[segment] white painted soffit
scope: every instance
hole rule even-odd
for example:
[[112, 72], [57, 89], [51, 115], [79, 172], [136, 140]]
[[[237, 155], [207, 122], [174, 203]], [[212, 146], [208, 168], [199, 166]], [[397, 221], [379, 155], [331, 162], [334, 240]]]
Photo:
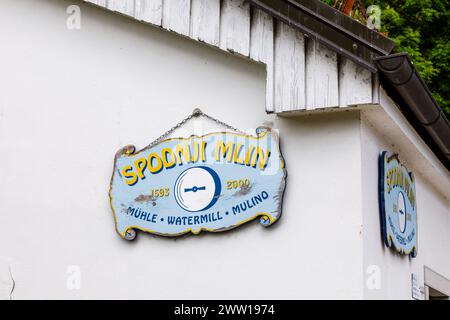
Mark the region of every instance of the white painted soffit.
[[380, 95], [380, 104], [363, 110], [362, 115], [386, 140], [392, 143], [390, 151], [395, 152], [400, 154], [407, 167], [415, 172], [420, 172], [424, 178], [431, 185], [435, 187], [437, 193], [442, 194], [446, 199], [450, 201], [450, 173], [430, 148], [423, 140], [401, 112], [396, 104], [389, 96], [383, 88], [381, 88]]
[[108, 10], [122, 14], [139, 21], [156, 26], [192, 39], [247, 58], [266, 65], [267, 74], [266, 85], [266, 111], [280, 114], [332, 108], [341, 108], [351, 106], [379, 103], [379, 89], [378, 78], [369, 71], [319, 44], [315, 40], [308, 38], [302, 33], [279, 21], [275, 21], [272, 17], [258, 9], [252, 8], [243, 0], [83, 0]]

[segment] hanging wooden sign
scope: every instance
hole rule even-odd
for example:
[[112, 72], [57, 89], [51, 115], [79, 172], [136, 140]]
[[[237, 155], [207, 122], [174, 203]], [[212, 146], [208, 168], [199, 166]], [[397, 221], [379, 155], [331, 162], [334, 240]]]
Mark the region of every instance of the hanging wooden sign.
[[379, 183], [380, 206], [382, 233], [386, 246], [391, 247], [401, 254], [411, 255], [414, 258], [417, 254], [417, 210], [415, 184], [414, 176], [405, 166], [400, 163], [397, 155], [388, 156], [388, 154], [385, 150], [380, 156], [379, 163], [380, 170]]
[[218, 232], [232, 229], [244, 223], [259, 217], [262, 226], [270, 226], [280, 218], [286, 173], [276, 133], [266, 128], [259, 128], [255, 136], [231, 132], [216, 132], [201, 136], [192, 136], [186, 139], [182, 138], [166, 139], [135, 153], [135, 146], [128, 146], [122, 149], [116, 154], [110, 192], [110, 199], [117, 231], [122, 238], [133, 240], [138, 230], [164, 236], [177, 236], [188, 233], [198, 234], [202, 231]]

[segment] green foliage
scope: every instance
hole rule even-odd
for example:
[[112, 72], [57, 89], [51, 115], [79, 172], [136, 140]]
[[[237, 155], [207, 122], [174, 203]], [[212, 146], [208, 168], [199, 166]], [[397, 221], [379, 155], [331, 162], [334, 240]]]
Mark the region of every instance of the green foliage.
[[[378, 5], [381, 9], [381, 32], [385, 32], [396, 44], [395, 52], [407, 52], [438, 103], [450, 120], [450, 0], [361, 0], [367, 9], [370, 5]], [[335, 4], [333, 0], [321, 0], [331, 5]]]

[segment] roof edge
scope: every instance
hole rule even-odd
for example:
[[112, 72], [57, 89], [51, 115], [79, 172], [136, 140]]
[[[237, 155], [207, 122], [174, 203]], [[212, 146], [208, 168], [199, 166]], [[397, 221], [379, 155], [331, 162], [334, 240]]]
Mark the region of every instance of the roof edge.
[[318, 0], [303, 0], [300, 2], [297, 0], [245, 0], [252, 6], [265, 12], [274, 18], [296, 29], [330, 49], [351, 60], [357, 64], [375, 73], [377, 69], [373, 61], [375, 57], [387, 55], [391, 53], [395, 45], [392, 40], [371, 29], [330, 6]]
[[419, 134], [430, 147], [447, 169], [450, 170], [450, 124], [443, 111], [438, 105], [431, 92], [421, 77], [407, 53], [399, 53], [385, 56], [381, 56], [374, 59], [376, 65], [382, 75], [381, 80], [404, 114]]

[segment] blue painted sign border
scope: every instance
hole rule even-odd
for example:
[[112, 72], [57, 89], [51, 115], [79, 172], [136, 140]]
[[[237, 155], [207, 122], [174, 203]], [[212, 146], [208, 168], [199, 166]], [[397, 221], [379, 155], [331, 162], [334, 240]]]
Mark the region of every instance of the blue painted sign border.
[[[281, 216], [283, 199], [287, 174], [285, 163], [280, 150], [278, 134], [269, 128], [261, 127], [256, 130], [256, 136], [231, 132], [215, 132], [200, 136], [193, 135], [187, 138], [173, 138], [164, 140], [136, 152], [135, 147], [130, 145], [121, 149], [116, 153], [109, 194], [111, 207], [113, 212], [116, 230], [123, 239], [132, 240], [130, 234], [138, 230], [162, 236], [178, 236], [189, 233], [197, 234], [203, 231], [218, 232], [230, 230], [259, 217], [261, 225], [267, 227], [278, 221]], [[249, 145], [268, 143], [269, 147], [267, 151], [267, 163], [263, 165], [260, 161], [261, 157], [253, 159], [259, 163], [243, 163], [244, 156], [240, 160], [234, 155], [234, 163], [223, 164], [215, 163], [207, 163], [206, 159], [197, 163], [190, 163], [185, 170], [181, 164], [167, 167], [175, 175], [167, 176], [163, 179], [171, 188], [166, 188], [168, 194], [172, 193], [168, 206], [161, 203], [161, 207], [166, 211], [153, 221], [155, 228], [149, 227], [148, 218], [146, 222], [130, 219], [130, 211], [134, 215], [134, 209], [130, 204], [136, 203], [144, 197], [148, 198], [145, 194], [140, 194], [136, 197], [132, 190], [124, 187], [126, 180], [129, 187], [137, 184], [139, 179], [131, 179], [130, 171], [124, 170], [124, 163], [134, 163], [140, 168], [139, 155], [144, 154], [144, 158], [157, 149], [160, 151], [169, 149], [182, 143], [197, 143], [206, 139], [217, 139], [222, 136], [242, 142], [237, 146], [242, 148], [243, 138]], [[219, 211], [215, 221], [206, 225], [176, 229], [172, 226], [162, 226], [162, 221], [158, 226], [159, 218], [166, 223], [168, 212], [175, 211], [179, 215], [181, 211], [188, 215], [192, 212], [206, 211], [210, 208], [216, 210], [220, 209], [221, 204], [214, 206], [219, 198], [222, 203], [230, 204], [230, 195], [216, 194], [221, 187], [216, 187], [220, 181], [219, 176], [236, 173], [249, 173], [256, 185], [243, 191], [240, 195], [248, 194], [253, 201], [254, 192], [258, 192], [257, 197], [267, 199], [267, 204], [262, 205], [256, 201], [257, 205], [246, 213], [232, 219], [228, 216], [219, 216]], [[205, 190], [205, 186], [195, 186], [189, 185], [177, 189], [178, 180], [183, 181], [184, 172], [197, 170], [211, 177], [212, 185], [216, 185], [215, 197], [208, 204], [191, 210], [193, 203], [185, 205], [183, 198], [176, 191], [184, 193], [185, 198], [188, 190], [192, 194]], [[266, 166], [273, 169], [275, 163], [276, 169], [272, 176], [253, 173], [250, 168], [265, 170]], [[148, 187], [148, 183], [157, 179], [158, 172], [148, 176], [146, 181], [144, 176], [141, 181]], [[226, 149], [222, 148], [220, 153], [230, 161]], [[247, 201], [248, 207], [252, 208], [252, 204]], [[142, 170], [138, 171], [138, 175], [142, 175]], [[231, 150], [235, 153], [236, 145]], [[230, 214], [224, 211], [221, 215]], [[124, 213], [128, 206], [128, 213]], [[149, 211], [153, 210], [150, 204]], [[145, 211], [146, 215], [151, 213]], [[222, 219], [222, 222], [215, 222]], [[140, 223], [132, 223], [136, 221]]]
[[400, 161], [397, 154], [390, 155], [387, 151], [383, 151], [379, 157], [379, 199], [382, 237], [386, 246], [401, 254], [416, 257], [418, 252], [417, 243], [417, 204], [414, 175]]

